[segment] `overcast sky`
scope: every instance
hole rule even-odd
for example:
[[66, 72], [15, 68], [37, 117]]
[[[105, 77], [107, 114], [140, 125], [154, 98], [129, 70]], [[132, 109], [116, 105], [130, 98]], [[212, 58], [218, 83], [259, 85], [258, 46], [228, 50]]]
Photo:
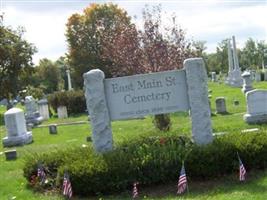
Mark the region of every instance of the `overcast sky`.
[[39, 51], [34, 56], [34, 61], [37, 65], [39, 60], [45, 57], [54, 60], [63, 55], [67, 52], [67, 45], [65, 36], [66, 24], [68, 17], [74, 13], [80, 12], [91, 3], [97, 3], [112, 2], [117, 4], [128, 12], [129, 16], [137, 16], [136, 23], [140, 24], [142, 19], [141, 14], [145, 5], [152, 5], [161, 4], [163, 13], [166, 18], [174, 12], [177, 17], [177, 21], [186, 32], [188, 38], [205, 41], [208, 48], [207, 52], [214, 52], [218, 42], [235, 34], [238, 48], [242, 48], [246, 40], [250, 37], [256, 40], [263, 40], [267, 41], [267, 0], [253, 0], [249, 1], [225, 0], [181, 0], [173, 1], [163, 0], [143, 1], [139, 0], [117, 1], [100, 1], [78, 0], [0, 0], [0, 8], [4, 13], [4, 25], [13, 27], [24, 26], [26, 30], [25, 36], [28, 41], [35, 44]]

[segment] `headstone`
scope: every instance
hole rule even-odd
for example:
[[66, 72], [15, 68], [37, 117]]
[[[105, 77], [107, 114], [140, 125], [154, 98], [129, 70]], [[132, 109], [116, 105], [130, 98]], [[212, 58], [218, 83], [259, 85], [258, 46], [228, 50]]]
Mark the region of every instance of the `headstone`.
[[68, 118], [67, 107], [65, 106], [59, 106], [57, 109], [58, 118], [62, 119], [63, 118]]
[[52, 134], [57, 134], [57, 125], [56, 124], [52, 124], [50, 125], [49, 126], [49, 133]]
[[9, 160], [15, 160], [17, 157], [17, 151], [15, 150], [8, 150], [4, 152], [6, 157], [7, 162]]
[[267, 81], [267, 70], [265, 70], [264, 73], [264, 81]]
[[194, 141], [198, 144], [205, 144], [210, 143], [213, 139], [212, 134], [207, 83], [207, 73], [205, 69], [203, 60], [200, 58], [187, 59], [184, 63], [184, 69], [146, 74], [115, 78], [108, 79], [104, 79], [104, 73], [98, 69], [92, 70], [84, 74], [85, 93], [88, 113], [89, 111], [92, 127], [92, 139], [94, 148], [98, 152], [103, 152], [112, 150], [113, 143], [111, 127], [111, 120], [115, 120], [142, 117], [151, 114], [161, 114], [179, 111], [187, 111], [190, 109], [192, 125], [192, 133]]
[[242, 92], [245, 93], [251, 90], [253, 90], [252, 84], [251, 75], [249, 71], [246, 71], [242, 74], [243, 82]]
[[44, 120], [48, 120], [49, 118], [49, 112], [48, 103], [47, 99], [40, 99], [42, 100], [38, 101], [38, 109], [40, 114], [43, 118]]
[[5, 112], [4, 116], [5, 124], [7, 131], [7, 135], [4, 139], [3, 137], [3, 146], [6, 147], [22, 145], [31, 143], [32, 141], [32, 132], [26, 130], [26, 123], [23, 111], [21, 109], [17, 108], [13, 108]]
[[254, 70], [250, 70], [251, 76], [252, 81], [255, 81], [256, 77], [255, 78], [256, 74], [256, 71]]
[[228, 113], [226, 107], [226, 102], [224, 97], [217, 97], [215, 101], [216, 105], [216, 113], [221, 114], [226, 114]]
[[216, 72], [212, 72], [211, 75], [211, 80], [212, 82], [216, 82], [217, 80], [216, 76]]
[[255, 80], [256, 82], [260, 82], [261, 80], [261, 73], [258, 71], [256, 71], [255, 76]]
[[233, 36], [232, 35], [233, 50], [231, 47], [231, 43], [229, 39], [228, 44], [228, 58], [229, 68], [228, 75], [226, 79], [225, 83], [233, 87], [242, 87], [243, 83], [243, 81], [241, 75], [241, 71], [239, 65], [239, 64], [236, 47], [235, 37]]
[[71, 82], [70, 71], [69, 69], [66, 70], [68, 82], [68, 90], [72, 90], [72, 86]]
[[256, 89], [246, 93], [247, 108], [247, 112], [243, 117], [245, 121], [249, 124], [262, 124], [267, 123], [267, 90], [262, 90]]
[[28, 124], [31, 124], [36, 125], [41, 124], [42, 120], [43, 122], [43, 118], [44, 117], [40, 116], [40, 114], [37, 108], [37, 105], [34, 98], [31, 96], [26, 96], [25, 98], [25, 102], [24, 102], [25, 104], [26, 112], [25, 116], [27, 125]]

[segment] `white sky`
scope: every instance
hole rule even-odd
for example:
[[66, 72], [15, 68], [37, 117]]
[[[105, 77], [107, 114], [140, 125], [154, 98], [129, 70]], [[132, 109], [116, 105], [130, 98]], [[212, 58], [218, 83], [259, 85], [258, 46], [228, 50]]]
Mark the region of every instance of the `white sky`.
[[[186, 32], [188, 38], [192, 38], [195, 40], [202, 40], [207, 42], [207, 52], [214, 52], [218, 42], [235, 34], [238, 48], [242, 48], [246, 40], [250, 37], [256, 40], [263, 40], [267, 41], [267, 0], [220, 0], [187, 0], [167, 1], [162, 0], [146, 1], [136, 0], [120, 1], [118, 0], [110, 2], [116, 3], [127, 11], [130, 16], [137, 16], [136, 24], [140, 24], [142, 10], [146, 4], [151, 5], [161, 4], [163, 13], [166, 19], [174, 12], [177, 17], [177, 21]], [[54, 60], [63, 55], [67, 52], [67, 45], [65, 35], [65, 27], [68, 17], [74, 13], [80, 12], [91, 3], [102, 3], [111, 1], [66, 0], [0, 0], [2, 4], [2, 11], [4, 11], [4, 25], [14, 27], [21, 26], [25, 27], [26, 31], [25, 37], [29, 42], [34, 43], [38, 50], [34, 57], [34, 62], [37, 64], [40, 58], [46, 57], [50, 59]]]

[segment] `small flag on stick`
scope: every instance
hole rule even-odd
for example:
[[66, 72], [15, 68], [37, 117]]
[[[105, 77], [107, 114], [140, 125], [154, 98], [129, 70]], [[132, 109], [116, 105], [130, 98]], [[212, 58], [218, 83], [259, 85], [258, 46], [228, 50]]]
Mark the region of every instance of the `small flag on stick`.
[[40, 164], [38, 164], [37, 174], [37, 178], [38, 176], [40, 180], [40, 184], [43, 184], [44, 183], [46, 178], [46, 174], [44, 170], [44, 167]]
[[66, 172], [64, 173], [63, 186], [63, 195], [70, 199], [72, 196], [72, 188], [71, 183], [69, 178], [69, 174]]
[[184, 166], [184, 162], [182, 165], [182, 170], [181, 168], [178, 184], [178, 189], [177, 194], [181, 194], [184, 193], [187, 187], [187, 180]]
[[239, 180], [241, 181], [245, 181], [246, 170], [242, 162], [238, 153], [237, 151], [237, 154], [239, 162]]
[[137, 189], [138, 182], [134, 182], [133, 186], [132, 197], [133, 199], [138, 198], [138, 187]]

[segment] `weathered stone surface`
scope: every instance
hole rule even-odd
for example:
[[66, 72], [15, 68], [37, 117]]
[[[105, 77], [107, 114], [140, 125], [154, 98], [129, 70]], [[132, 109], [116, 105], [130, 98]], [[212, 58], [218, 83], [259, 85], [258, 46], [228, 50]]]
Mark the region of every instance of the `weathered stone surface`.
[[261, 80], [261, 73], [260, 72], [256, 72], [255, 75], [255, 80], [256, 82], [260, 82]]
[[104, 80], [105, 94], [109, 111], [109, 115], [112, 120], [135, 118], [143, 117], [150, 114], [154, 115], [156, 114], [169, 113], [179, 111], [188, 111], [189, 107], [187, 91], [186, 77], [185, 70], [173, 70], [169, 71], [159, 72], [154, 73], [144, 74], [107, 79]]
[[49, 133], [52, 134], [57, 134], [57, 125], [56, 124], [52, 124], [50, 125], [49, 126]]
[[250, 124], [260, 124], [267, 123], [267, 90], [261, 90], [255, 89], [257, 90], [253, 90], [246, 93], [247, 107], [247, 112], [243, 117], [246, 122]]
[[229, 39], [228, 42], [228, 58], [229, 68], [228, 75], [226, 79], [225, 83], [233, 87], [242, 87], [243, 83], [242, 76], [241, 78], [241, 73], [242, 73], [240, 69], [239, 64], [236, 48], [235, 37], [233, 36], [232, 35], [233, 49], [231, 47], [231, 43]]
[[243, 82], [242, 92], [245, 93], [249, 91], [253, 90], [251, 76], [250, 72], [246, 71], [242, 74]]
[[57, 109], [58, 118], [63, 119], [64, 118], [68, 118], [68, 115], [66, 106], [59, 106]]
[[49, 112], [48, 103], [47, 99], [42, 99], [37, 103], [38, 105], [38, 111], [39, 109], [40, 116], [42, 116], [44, 120], [48, 120], [49, 118]]
[[95, 69], [88, 72], [83, 75], [84, 79], [85, 90], [87, 109], [90, 115], [92, 126], [92, 139], [94, 147], [97, 152], [103, 152], [112, 150], [113, 146], [113, 142], [112, 135], [110, 118], [105, 95], [104, 86], [104, 74], [100, 69]]
[[264, 75], [264, 81], [267, 81], [267, 70], [265, 68]]
[[221, 114], [226, 114], [228, 113], [226, 107], [226, 102], [224, 97], [217, 97], [215, 101], [216, 107], [216, 113]]
[[66, 71], [67, 75], [68, 85], [68, 89], [69, 91], [72, 90], [71, 78], [70, 74], [70, 70], [68, 68]]
[[213, 82], [217, 82], [216, 73], [217, 72], [211, 72], [211, 81]]
[[213, 138], [212, 133], [210, 113], [209, 101], [208, 96], [207, 77], [206, 68], [205, 70], [203, 59], [199, 58], [194, 58], [190, 59], [186, 59], [184, 63], [184, 67], [186, 71], [188, 90], [190, 109], [191, 116], [192, 122], [192, 132], [193, 140], [198, 144], [206, 144], [212, 142]]
[[42, 120], [43, 122], [43, 117], [39, 115], [41, 114], [38, 112], [37, 105], [33, 97], [31, 96], [26, 96], [25, 98], [25, 102], [24, 102], [25, 104], [26, 112], [25, 116], [27, 125], [29, 123], [36, 125], [41, 124]]
[[27, 144], [32, 142], [32, 133], [27, 131], [26, 127], [26, 123], [23, 111], [21, 109], [17, 108], [13, 108], [9, 110], [4, 114], [5, 124], [7, 131], [7, 135], [4, 139], [3, 137], [3, 146], [6, 147], [21, 145]]

